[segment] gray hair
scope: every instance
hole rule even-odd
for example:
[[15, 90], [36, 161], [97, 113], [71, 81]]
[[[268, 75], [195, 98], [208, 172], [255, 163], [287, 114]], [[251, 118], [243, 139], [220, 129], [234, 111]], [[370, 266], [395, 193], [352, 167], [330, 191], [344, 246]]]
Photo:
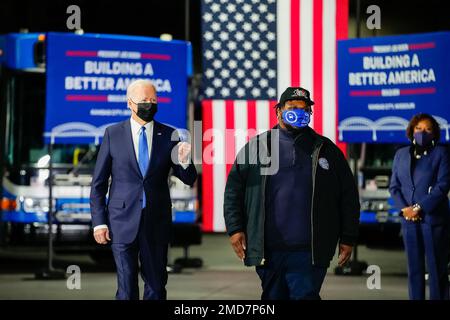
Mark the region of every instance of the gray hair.
[[155, 91], [156, 93], [156, 89], [155, 87], [151, 81], [146, 79], [140, 79], [132, 81], [129, 85], [128, 84], [126, 95], [127, 99], [130, 99], [130, 96], [134, 89], [138, 87], [147, 86], [151, 86]]

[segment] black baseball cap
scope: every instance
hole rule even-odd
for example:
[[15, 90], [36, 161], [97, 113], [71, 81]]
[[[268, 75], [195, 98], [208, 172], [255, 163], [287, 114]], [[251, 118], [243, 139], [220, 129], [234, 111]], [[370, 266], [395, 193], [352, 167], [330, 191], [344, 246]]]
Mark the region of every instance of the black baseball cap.
[[306, 103], [310, 106], [314, 105], [314, 102], [311, 100], [309, 91], [301, 87], [288, 87], [282, 94], [279, 101], [277, 105], [275, 105], [276, 108], [280, 107], [284, 105], [286, 101], [295, 100], [301, 100], [306, 101]]

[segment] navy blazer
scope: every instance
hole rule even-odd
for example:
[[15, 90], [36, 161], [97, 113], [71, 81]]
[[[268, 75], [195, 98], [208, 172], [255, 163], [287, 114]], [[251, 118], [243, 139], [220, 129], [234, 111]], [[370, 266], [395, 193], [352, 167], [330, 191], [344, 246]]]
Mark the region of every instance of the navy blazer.
[[439, 145], [431, 149], [431, 151], [420, 160], [425, 162], [421, 167], [426, 169], [415, 172], [416, 182], [411, 175], [411, 146], [403, 147], [397, 151], [394, 158], [389, 190], [396, 206], [398, 210], [412, 205], [417, 202], [422, 208], [422, 215], [425, 223], [434, 224], [439, 224], [448, 223], [449, 219], [449, 203], [448, 194], [450, 187], [450, 173], [448, 149], [444, 146]]
[[[170, 235], [172, 219], [172, 208], [168, 180], [169, 170], [173, 168], [173, 174], [186, 184], [192, 186], [198, 176], [195, 167], [192, 163], [184, 170], [179, 164], [174, 164], [171, 159], [171, 152], [178, 142], [178, 139], [171, 140], [175, 129], [154, 121], [151, 156], [147, 173], [142, 177], [135, 154], [132, 137], [130, 120], [128, 119], [107, 128], [98, 154], [91, 186], [90, 203], [93, 226], [104, 224], [109, 226], [112, 243], [130, 243], [136, 238], [142, 212], [142, 196], [144, 188], [149, 212], [149, 217], [146, 231], [155, 243], [167, 244], [170, 240]], [[108, 202], [106, 204], [106, 197], [109, 188]], [[109, 177], [112, 181], [109, 186]]]

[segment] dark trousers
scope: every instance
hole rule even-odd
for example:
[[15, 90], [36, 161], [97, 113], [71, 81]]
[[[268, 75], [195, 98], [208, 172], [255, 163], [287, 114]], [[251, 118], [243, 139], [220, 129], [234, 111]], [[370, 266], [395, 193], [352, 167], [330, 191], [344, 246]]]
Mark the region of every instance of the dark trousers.
[[261, 284], [263, 290], [261, 300], [319, 300], [321, 299], [319, 294], [327, 271], [327, 267], [318, 267], [312, 265], [311, 251], [278, 251], [266, 253], [266, 262], [264, 266], [257, 266], [256, 271], [261, 280]]
[[149, 239], [148, 228], [144, 228], [150, 212], [146, 208], [142, 210], [141, 221], [137, 237], [131, 244], [124, 244], [116, 243], [111, 245], [112, 250], [117, 270], [117, 277], [118, 287], [116, 295], [116, 299], [121, 300], [139, 300], [139, 294], [138, 277], [139, 269], [139, 261], [141, 276], [145, 284], [143, 300], [165, 300], [166, 296], [167, 272], [166, 268], [167, 264], [167, 259], [168, 245], [152, 244]]
[[449, 300], [449, 287], [447, 266], [449, 249], [449, 237], [448, 235], [449, 229], [448, 225], [438, 225], [434, 226], [427, 224], [404, 221], [402, 224], [403, 239], [406, 251], [408, 264], [408, 274], [409, 296], [411, 300], [425, 300], [425, 259], [429, 277], [430, 300]]

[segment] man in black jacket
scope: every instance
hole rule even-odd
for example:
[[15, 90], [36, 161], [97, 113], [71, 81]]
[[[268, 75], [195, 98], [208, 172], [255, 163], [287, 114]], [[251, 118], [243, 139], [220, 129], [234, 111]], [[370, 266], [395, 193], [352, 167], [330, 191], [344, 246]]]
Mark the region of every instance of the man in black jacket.
[[329, 139], [318, 134], [308, 126], [314, 102], [310, 98], [310, 92], [300, 87], [289, 87], [282, 95], [276, 109], [278, 126], [251, 139], [239, 152], [227, 179], [224, 200], [224, 218], [232, 246], [238, 257], [248, 266], [255, 266], [262, 283], [262, 299], [320, 299], [319, 293], [328, 267], [339, 243], [339, 265], [343, 265], [351, 258], [352, 249], [357, 239], [360, 210], [358, 192], [352, 173], [344, 156], [337, 146]]

